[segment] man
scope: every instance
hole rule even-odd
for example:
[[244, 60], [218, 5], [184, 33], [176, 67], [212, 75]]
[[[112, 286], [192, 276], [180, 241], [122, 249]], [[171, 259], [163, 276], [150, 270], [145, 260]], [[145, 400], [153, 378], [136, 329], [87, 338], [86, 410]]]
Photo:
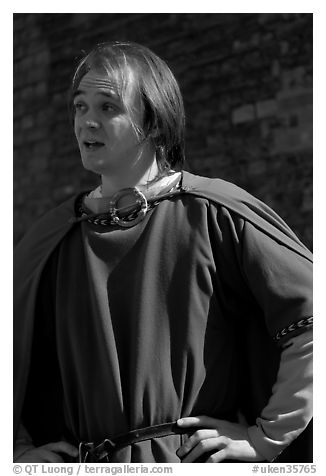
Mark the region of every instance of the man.
[[147, 48], [133, 43], [107, 43], [98, 46], [80, 62], [74, 77], [71, 92], [75, 133], [84, 167], [101, 176], [101, 185], [94, 190], [71, 199], [43, 217], [18, 245], [15, 263], [15, 462], [57, 462], [78, 457], [79, 461], [120, 462], [178, 462], [273, 461], [305, 429], [312, 416], [312, 346], [311, 255], [287, 226], [272, 210], [239, 188], [220, 180], [197, 177], [181, 170], [184, 157], [184, 110], [178, 85], [167, 65]]

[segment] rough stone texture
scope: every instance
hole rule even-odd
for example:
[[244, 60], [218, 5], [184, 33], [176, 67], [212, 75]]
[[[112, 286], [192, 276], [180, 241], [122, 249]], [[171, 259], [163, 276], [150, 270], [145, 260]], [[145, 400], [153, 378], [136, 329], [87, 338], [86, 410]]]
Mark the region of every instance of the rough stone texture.
[[67, 109], [67, 94], [74, 67], [83, 50], [87, 51], [96, 43], [108, 40], [130, 40], [145, 44], [166, 60], [176, 74], [184, 96], [187, 118], [187, 154], [188, 168], [195, 173], [220, 177], [238, 184], [270, 205], [290, 224], [307, 246], [312, 247], [312, 14], [306, 14], [75, 14], [14, 14], [14, 197], [15, 243], [35, 220], [47, 210], [82, 189], [91, 187], [99, 180], [82, 169]]

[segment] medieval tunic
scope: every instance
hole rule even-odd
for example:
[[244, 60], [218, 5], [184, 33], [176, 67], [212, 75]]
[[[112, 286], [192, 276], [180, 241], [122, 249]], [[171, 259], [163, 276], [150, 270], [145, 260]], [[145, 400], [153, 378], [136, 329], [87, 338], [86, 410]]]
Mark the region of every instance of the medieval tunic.
[[[199, 195], [181, 194], [163, 201], [147, 214], [143, 221], [133, 227], [124, 229], [110, 225], [99, 226], [83, 221], [67, 228], [62, 237], [52, 240], [40, 270], [40, 285], [36, 285], [35, 319], [33, 345], [24, 343], [31, 351], [31, 362], [23, 415], [28, 429], [38, 443], [54, 440], [48, 425], [54, 420], [59, 421], [57, 439], [63, 427], [71, 442], [88, 441], [96, 442], [139, 428], [174, 421], [183, 416], [203, 414], [236, 422], [239, 409], [243, 410], [251, 425], [268, 400], [279, 362], [279, 352], [272, 340], [276, 333], [293, 323], [311, 317], [311, 265], [308, 252], [295, 243], [293, 247], [288, 245], [287, 239], [282, 243], [277, 233], [273, 237], [263, 219], [258, 225], [232, 208]], [[179, 462], [176, 452], [182, 442], [182, 436], [173, 435], [137, 443], [120, 450], [113, 455], [112, 462]], [[34, 397], [43, 375], [46, 387], [39, 398]], [[48, 414], [49, 400], [54, 410], [51, 418]], [[298, 327], [291, 335], [303, 332], [306, 328]]]

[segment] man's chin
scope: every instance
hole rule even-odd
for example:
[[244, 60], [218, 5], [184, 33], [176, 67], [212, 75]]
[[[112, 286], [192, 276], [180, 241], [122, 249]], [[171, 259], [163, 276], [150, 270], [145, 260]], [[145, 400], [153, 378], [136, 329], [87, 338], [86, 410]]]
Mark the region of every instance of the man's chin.
[[108, 164], [107, 159], [105, 162], [101, 160], [95, 159], [96, 158], [91, 159], [89, 157], [85, 158], [82, 158], [82, 164], [84, 168], [85, 169], [96, 174], [102, 175], [111, 174], [113, 173], [115, 168], [112, 164]]

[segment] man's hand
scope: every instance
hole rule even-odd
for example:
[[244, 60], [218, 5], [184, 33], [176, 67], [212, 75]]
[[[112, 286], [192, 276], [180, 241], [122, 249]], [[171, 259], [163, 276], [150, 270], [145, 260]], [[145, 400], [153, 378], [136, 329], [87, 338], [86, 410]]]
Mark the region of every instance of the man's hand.
[[42, 462], [47, 463], [60, 463], [65, 462], [63, 458], [59, 453], [67, 454], [72, 457], [78, 457], [78, 449], [72, 445], [64, 441], [59, 441], [51, 443], [38, 447], [33, 447], [24, 452], [21, 456], [16, 459], [15, 458], [15, 462], [22, 463], [38, 463]]
[[247, 427], [243, 425], [213, 418], [206, 416], [199, 416], [197, 417], [190, 417], [179, 419], [176, 423], [182, 428], [200, 427], [201, 429], [195, 431], [177, 451], [177, 456], [181, 458], [183, 463], [189, 463], [193, 462], [203, 455], [208, 452], [206, 463], [219, 463], [226, 459], [246, 461], [262, 461], [266, 459], [257, 452], [250, 442], [247, 431]]

